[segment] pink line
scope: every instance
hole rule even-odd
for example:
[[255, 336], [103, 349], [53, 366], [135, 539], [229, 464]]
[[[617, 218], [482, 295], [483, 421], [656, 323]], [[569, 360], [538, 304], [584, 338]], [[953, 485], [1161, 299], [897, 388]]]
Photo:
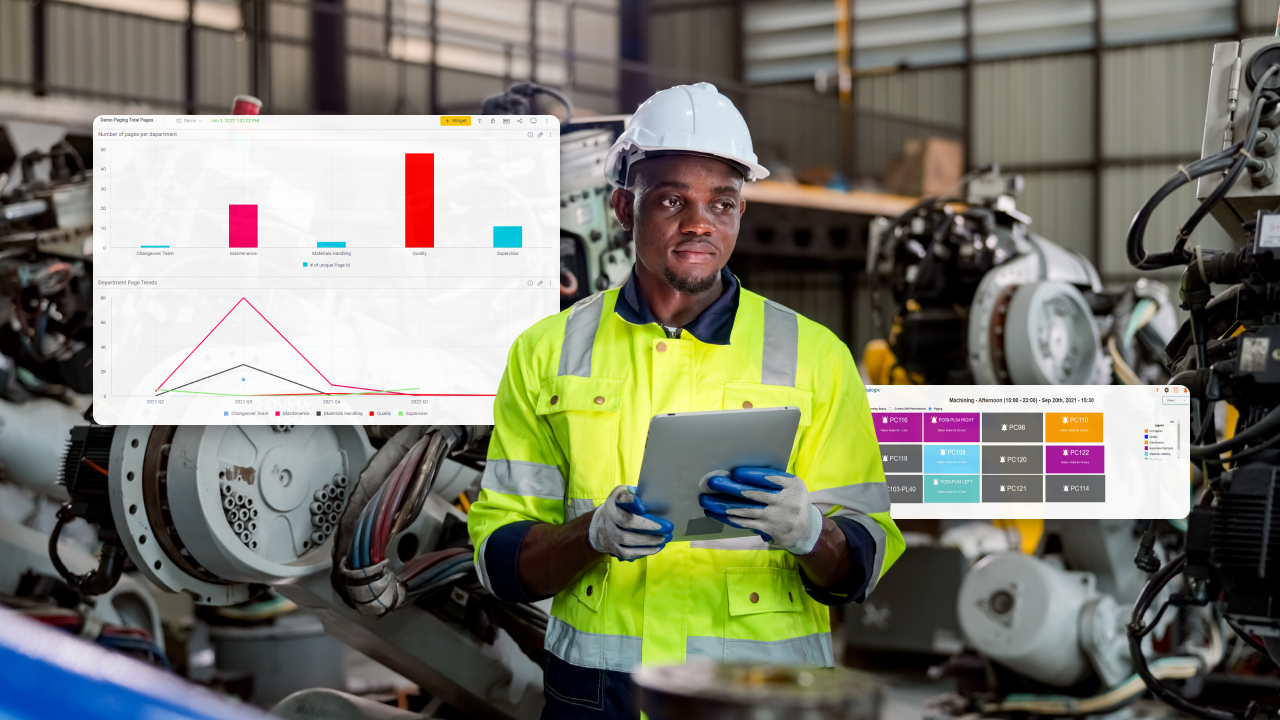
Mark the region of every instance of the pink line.
[[296, 353], [332, 387], [336, 387], [391, 394], [403, 394], [386, 391], [376, 389], [335, 384], [328, 380], [321, 371], [312, 364], [273, 324], [246, 298], [241, 299], [247, 304], [279, 335]]
[[175, 370], [160, 383], [157, 390], [161, 389], [165, 383], [169, 380], [186, 361], [221, 324], [234, 310], [240, 303], [246, 299], [242, 297], [215, 326], [193, 349], [175, 369]]
[[241, 302], [245, 303], [250, 307], [318, 374], [322, 377], [326, 383], [333, 387], [362, 390], [381, 394], [394, 395], [414, 395], [405, 393], [400, 393], [370, 388], [334, 384], [299, 351], [253, 304], [243, 296], [193, 349], [175, 369], [160, 385], [157, 390], [162, 389], [164, 385], [204, 342], [238, 306]]

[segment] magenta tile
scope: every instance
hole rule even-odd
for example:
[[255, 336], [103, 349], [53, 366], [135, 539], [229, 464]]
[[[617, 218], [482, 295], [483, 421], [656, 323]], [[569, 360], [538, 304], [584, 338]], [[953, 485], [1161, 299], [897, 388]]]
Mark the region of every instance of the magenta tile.
[[1045, 447], [1045, 469], [1047, 473], [1072, 474], [1101, 474], [1105, 472], [1104, 465], [1104, 445], [1050, 445]]
[[981, 413], [925, 413], [923, 418], [924, 428], [923, 434], [925, 442], [979, 442], [981, 438]]
[[896, 443], [911, 442], [918, 443], [922, 441], [921, 429], [922, 423], [922, 413], [902, 412], [872, 412], [878, 443]]

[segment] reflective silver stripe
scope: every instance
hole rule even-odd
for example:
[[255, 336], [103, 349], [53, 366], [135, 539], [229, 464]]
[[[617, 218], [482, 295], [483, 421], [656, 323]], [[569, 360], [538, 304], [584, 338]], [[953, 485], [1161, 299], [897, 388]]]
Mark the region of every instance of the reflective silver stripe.
[[881, 481], [872, 481], [809, 492], [808, 497], [813, 504], [836, 505], [866, 514], [890, 511], [890, 500], [886, 483]]
[[686, 654], [690, 657], [698, 656], [725, 662], [740, 662], [829, 667], [835, 666], [830, 633], [824, 632], [785, 640], [771, 641], [762, 641], [708, 637], [687, 637]]
[[706, 541], [693, 541], [689, 544], [692, 548], [726, 550], [782, 550], [769, 545], [759, 536], [755, 534], [745, 537]]
[[565, 522], [568, 522], [592, 511], [595, 506], [592, 500], [588, 499], [567, 499], [565, 507]]
[[564, 340], [562, 344], [558, 372], [560, 376], [568, 376], [590, 377], [592, 348], [599, 324], [604, 303], [602, 293], [598, 293], [576, 303], [571, 309], [566, 323]]
[[840, 515], [847, 517], [862, 525], [870, 534], [875, 543], [875, 555], [873, 563], [874, 567], [866, 591], [868, 597], [876, 585], [881, 575], [884, 561], [887, 538], [887, 533], [874, 519], [862, 514], [846, 514], [842, 511]]
[[591, 633], [578, 630], [562, 620], [554, 616], [549, 619], [544, 646], [545, 650], [566, 662], [581, 667], [631, 673], [641, 663], [642, 641], [640, 637]]
[[566, 481], [557, 466], [523, 461], [491, 459], [487, 461], [480, 488], [505, 494], [564, 501]]
[[794, 312], [776, 303], [766, 300], [764, 307], [764, 339], [763, 343], [762, 384], [795, 387], [798, 361], [798, 317]]
[[494, 592], [489, 580], [485, 559], [486, 551], [489, 540], [492, 536], [492, 532], [485, 538], [477, 555], [478, 558], [475, 564], [477, 575], [484, 588], [492, 595], [496, 595]]

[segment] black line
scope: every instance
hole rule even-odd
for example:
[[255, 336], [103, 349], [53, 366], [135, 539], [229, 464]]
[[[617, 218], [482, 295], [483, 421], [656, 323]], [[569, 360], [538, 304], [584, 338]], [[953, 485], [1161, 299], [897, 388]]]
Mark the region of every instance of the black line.
[[321, 391], [291, 380], [257, 368], [253, 366], [245, 365], [245, 366], [271, 376], [299, 386], [312, 391], [313, 392], [325, 395], [330, 395], [334, 393]]
[[231, 368], [225, 369], [200, 379], [186, 383], [177, 387], [166, 390], [157, 393], [157, 396], [183, 388], [195, 383], [234, 370], [245, 365], [241, 364]]
[[176, 391], [191, 385], [239, 368], [244, 367], [248, 368], [309, 390], [320, 395], [331, 395], [335, 393], [321, 391], [303, 384], [244, 363], [238, 365], [210, 375], [158, 393], [157, 396]]

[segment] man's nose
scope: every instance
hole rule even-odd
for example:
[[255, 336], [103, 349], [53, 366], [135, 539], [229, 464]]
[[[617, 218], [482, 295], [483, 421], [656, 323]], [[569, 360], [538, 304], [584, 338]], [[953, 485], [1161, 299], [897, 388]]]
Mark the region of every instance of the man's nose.
[[682, 220], [680, 230], [683, 235], [704, 236], [712, 235], [715, 231], [715, 226], [713, 222], [709, 208], [700, 204], [690, 204], [685, 212], [685, 216]]

